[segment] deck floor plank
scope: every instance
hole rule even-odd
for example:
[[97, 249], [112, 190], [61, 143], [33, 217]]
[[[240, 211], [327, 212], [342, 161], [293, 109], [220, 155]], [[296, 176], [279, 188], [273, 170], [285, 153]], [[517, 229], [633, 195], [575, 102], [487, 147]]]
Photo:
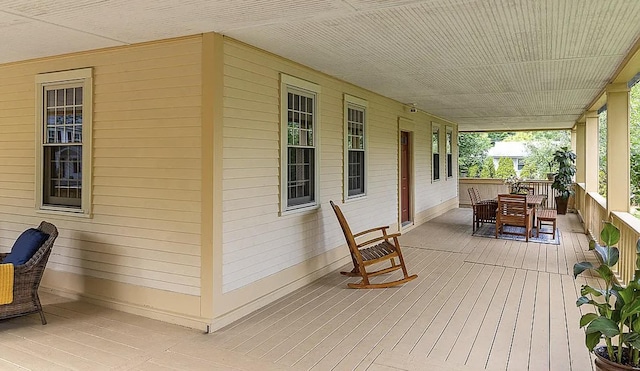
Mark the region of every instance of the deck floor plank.
[[[483, 370], [531, 370], [574, 371], [593, 370], [593, 358], [584, 346], [584, 331], [577, 326], [583, 309], [574, 306], [581, 284], [588, 284], [601, 288], [600, 279], [586, 274], [573, 280], [572, 267], [576, 261], [596, 261], [576, 215], [559, 216], [560, 245], [553, 245], [471, 236], [471, 209], [454, 209], [403, 234], [400, 239], [410, 274], [417, 273], [419, 278], [397, 287], [375, 290], [350, 290], [345, 284], [358, 280], [333, 272], [208, 335], [201, 332], [45, 293], [41, 295], [49, 324], [42, 326], [37, 315], [0, 321], [0, 370], [48, 369], [57, 370], [80, 369], [157, 370], [195, 369], [256, 370], [408, 370], [438, 369], [456, 371]], [[373, 279], [384, 280], [399, 278], [401, 273], [397, 271]]]

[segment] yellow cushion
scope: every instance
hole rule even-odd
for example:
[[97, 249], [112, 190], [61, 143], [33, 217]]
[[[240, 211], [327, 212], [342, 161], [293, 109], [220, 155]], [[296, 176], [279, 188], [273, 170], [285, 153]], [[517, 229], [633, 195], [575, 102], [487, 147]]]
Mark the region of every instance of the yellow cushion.
[[14, 265], [10, 263], [6, 264], [0, 264], [0, 305], [13, 303], [13, 295], [14, 273]]

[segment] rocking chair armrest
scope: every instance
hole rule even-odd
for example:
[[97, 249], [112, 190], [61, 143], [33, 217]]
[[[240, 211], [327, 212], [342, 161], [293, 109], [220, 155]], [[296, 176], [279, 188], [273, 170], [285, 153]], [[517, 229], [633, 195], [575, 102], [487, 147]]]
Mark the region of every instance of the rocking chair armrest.
[[397, 237], [401, 235], [401, 233], [392, 233], [394, 234], [385, 235], [365, 241], [356, 245], [357, 248], [363, 247], [379, 241], [386, 240], [388, 239]]
[[389, 226], [379, 226], [381, 227], [377, 227], [362, 231], [353, 235], [354, 238], [357, 237], [373, 232], [380, 230], [384, 231], [385, 230], [389, 228]]

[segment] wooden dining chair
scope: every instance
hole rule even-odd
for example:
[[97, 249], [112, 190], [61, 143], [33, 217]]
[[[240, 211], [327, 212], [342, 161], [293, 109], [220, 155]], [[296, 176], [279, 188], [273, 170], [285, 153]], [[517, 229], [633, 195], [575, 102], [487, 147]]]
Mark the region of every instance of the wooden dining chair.
[[[527, 203], [526, 195], [500, 194], [498, 197], [498, 204], [496, 216], [495, 238], [498, 238], [500, 234], [505, 234], [524, 235], [527, 242], [532, 233], [533, 213], [533, 208], [530, 208]], [[505, 226], [523, 227], [525, 232], [521, 233], [513, 230], [506, 230]]]
[[473, 211], [473, 216], [472, 225], [473, 233], [485, 223], [495, 223], [496, 219], [496, 215], [497, 203], [495, 200], [481, 200], [478, 190], [474, 187], [469, 187], [468, 191], [472, 205]]
[[[341, 272], [342, 275], [361, 277], [363, 279], [358, 283], [348, 283], [347, 286], [351, 288], [385, 288], [402, 284], [417, 278], [417, 275], [408, 275], [408, 274], [397, 237], [400, 236], [400, 233], [387, 234], [388, 226], [377, 227], [353, 234], [340, 208], [331, 201], [330, 202], [344, 234], [351, 256], [355, 268], [349, 272]], [[391, 272], [400, 269], [403, 271], [403, 278], [396, 280], [379, 283], [371, 283], [369, 278], [375, 276]], [[390, 261], [391, 266], [385, 268], [369, 272], [366, 267], [386, 261]], [[367, 235], [373, 235], [368, 239], [359, 243], [355, 239]], [[380, 234], [377, 236], [372, 236], [375, 234]], [[394, 260], [398, 258], [398, 263]]]

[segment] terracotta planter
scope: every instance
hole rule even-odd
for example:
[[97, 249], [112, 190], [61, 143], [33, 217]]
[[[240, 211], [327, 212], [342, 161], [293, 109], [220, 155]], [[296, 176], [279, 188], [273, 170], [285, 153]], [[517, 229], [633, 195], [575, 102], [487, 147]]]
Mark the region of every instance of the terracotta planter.
[[[623, 365], [618, 363], [612, 362], [606, 358], [602, 357], [599, 353], [607, 354], [606, 353], [605, 347], [599, 346], [594, 351], [594, 355], [596, 356], [595, 365], [595, 370], [598, 371], [640, 371], [640, 368], [626, 365]], [[623, 355], [623, 361], [625, 358]]]
[[624, 365], [623, 365], [609, 361], [609, 360], [596, 355], [595, 366], [595, 371], [636, 371], [640, 370], [640, 368]]
[[564, 198], [560, 196], [556, 196], [558, 197], [555, 197], [557, 213], [562, 215], [566, 214], [568, 206], [568, 198]]

